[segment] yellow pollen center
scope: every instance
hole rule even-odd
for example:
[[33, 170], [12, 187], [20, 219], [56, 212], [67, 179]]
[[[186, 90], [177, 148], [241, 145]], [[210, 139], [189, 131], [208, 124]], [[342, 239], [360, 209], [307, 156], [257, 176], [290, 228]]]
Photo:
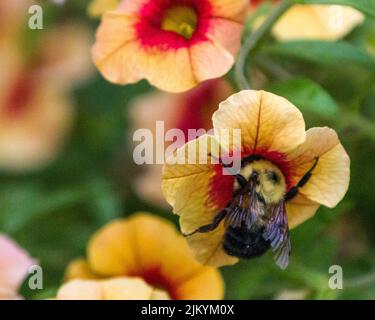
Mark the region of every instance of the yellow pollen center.
[[194, 9], [187, 6], [180, 5], [171, 7], [167, 10], [163, 19], [161, 29], [167, 31], [171, 31], [176, 33], [182, 36], [186, 39], [191, 39], [197, 26], [197, 15]]

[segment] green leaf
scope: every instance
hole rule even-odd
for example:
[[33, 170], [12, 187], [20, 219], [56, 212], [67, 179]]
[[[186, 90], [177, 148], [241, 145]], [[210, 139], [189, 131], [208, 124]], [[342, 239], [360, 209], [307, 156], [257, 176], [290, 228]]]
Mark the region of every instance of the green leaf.
[[331, 66], [338, 66], [343, 68], [347, 65], [356, 65], [364, 68], [371, 72], [375, 72], [375, 57], [364, 50], [349, 43], [343, 41], [339, 42], [319, 41], [288, 41], [290, 42], [277, 43], [264, 48], [264, 52], [280, 57], [290, 57], [313, 63]]
[[371, 0], [296, 0], [294, 1], [298, 3], [309, 4], [324, 4], [343, 5], [350, 6], [364, 13], [372, 16], [375, 17], [375, 1]]
[[303, 113], [304, 111], [313, 112], [325, 116], [333, 116], [339, 111], [336, 103], [333, 99], [320, 85], [309, 79], [305, 78], [295, 78], [277, 83], [271, 85], [268, 90], [274, 93], [285, 97], [298, 107]]
[[22, 184], [18, 185], [12, 185], [7, 188], [3, 188], [0, 198], [0, 230], [10, 234], [17, 232], [26, 225], [34, 218], [43, 214], [55, 211], [56, 209], [74, 205], [82, 200], [84, 195], [81, 190], [69, 189], [61, 190], [53, 192], [47, 192], [35, 184]]

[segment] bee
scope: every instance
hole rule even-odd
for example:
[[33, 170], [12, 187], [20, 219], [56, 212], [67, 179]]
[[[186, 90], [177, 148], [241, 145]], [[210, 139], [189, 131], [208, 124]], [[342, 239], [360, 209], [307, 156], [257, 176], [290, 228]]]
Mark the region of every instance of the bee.
[[[235, 186], [232, 199], [223, 210], [218, 213], [210, 224], [202, 226], [193, 232], [184, 236], [190, 236], [196, 233], [205, 233], [215, 230], [224, 219], [225, 232], [222, 244], [224, 250], [228, 255], [248, 259], [259, 257], [271, 249], [274, 253], [275, 262], [282, 270], [288, 266], [291, 252], [291, 245], [285, 203], [297, 195], [299, 191], [309, 180], [320, 158], [316, 158], [313, 165], [306, 173], [298, 183], [287, 191], [285, 177], [277, 166], [257, 155], [252, 155], [242, 160], [240, 173], [235, 175]], [[229, 167], [223, 164], [224, 167]]]

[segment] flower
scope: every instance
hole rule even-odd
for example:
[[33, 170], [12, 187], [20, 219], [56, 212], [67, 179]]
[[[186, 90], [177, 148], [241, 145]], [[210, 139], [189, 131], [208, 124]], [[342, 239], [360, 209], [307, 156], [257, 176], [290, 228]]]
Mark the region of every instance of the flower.
[[[204, 82], [195, 88], [185, 93], [175, 94], [160, 92], [154, 92], [148, 95], [143, 96], [133, 101], [130, 107], [130, 115], [134, 128], [146, 128], [152, 131], [155, 137], [155, 122], [163, 119], [165, 132], [171, 129], [177, 129], [182, 130], [187, 140], [189, 139], [188, 130], [191, 129], [201, 130], [199, 129], [209, 130], [212, 126], [212, 114], [216, 110], [218, 103], [230, 95], [233, 91], [229, 84], [224, 79], [217, 79]], [[160, 181], [161, 181], [162, 165], [148, 165], [142, 173], [135, 179], [134, 186], [138, 194], [146, 200], [161, 205], [165, 207], [166, 203], [162, 193]], [[170, 143], [165, 142], [165, 150]], [[179, 147], [183, 145], [176, 145]]]
[[[318, 157], [318, 161], [308, 182], [299, 189], [298, 195], [286, 202], [286, 211], [289, 228], [293, 228], [313, 216], [321, 204], [333, 208], [345, 195], [349, 182], [350, 161], [334, 130], [327, 128], [313, 128], [306, 131], [303, 116], [297, 108], [285, 99], [264, 91], [245, 90], [233, 95], [219, 105], [219, 109], [213, 115], [214, 136], [206, 135], [190, 142], [178, 150], [178, 154], [187, 156], [198, 151], [200, 145], [208, 145], [207, 155], [209, 162], [205, 164], [165, 164], [163, 172], [163, 193], [176, 214], [180, 216], [181, 231], [186, 235], [205, 225], [212, 223], [214, 217], [231, 202], [235, 189], [235, 176], [223, 174], [223, 165], [211, 158], [211, 150], [221, 148], [232, 153], [236, 152], [231, 144], [225, 143], [221, 136], [224, 129], [229, 130], [231, 142], [233, 138], [233, 129], [241, 129], [241, 145], [240, 152], [242, 160], [252, 155], [257, 160], [248, 164], [242, 162], [242, 170], [250, 169], [261, 161], [279, 175], [283, 196], [293, 188], [312, 167]], [[207, 233], [197, 233], [187, 238], [196, 257], [201, 263], [216, 266], [236, 263], [238, 259], [227, 254], [222, 245], [225, 231], [223, 222], [215, 230]]]
[[125, 84], [134, 83], [144, 78], [157, 87], [163, 90], [173, 92], [181, 92], [192, 88], [200, 82], [208, 79], [217, 78], [227, 73], [234, 63], [234, 57], [239, 49], [244, 17], [246, 13], [247, 0], [130, 0], [123, 0], [116, 9], [105, 13], [96, 35], [96, 40], [92, 52], [94, 63], [107, 80], [119, 84]]
[[17, 293], [23, 281], [28, 273], [29, 268], [36, 263], [29, 255], [12, 240], [6, 236], [0, 234], [0, 299], [7, 299], [7, 300], [20, 298]]
[[[136, 279], [141, 278], [150, 286], [163, 291], [164, 297], [169, 297], [173, 299], [221, 299], [223, 295], [223, 281], [219, 272], [214, 268], [201, 265], [195, 261], [183, 237], [178, 235], [173, 225], [165, 220], [145, 213], [138, 213], [129, 218], [113, 222], [101, 229], [91, 240], [88, 246], [88, 255], [87, 262], [81, 259], [75, 261], [67, 268], [66, 280], [81, 279], [91, 279], [110, 280], [122, 277]], [[139, 281], [120, 282], [118, 284], [130, 292], [136, 289], [133, 285], [140, 286]], [[109, 284], [116, 284], [116, 282], [87, 282], [83, 285], [93, 285], [100, 289]], [[73, 288], [82, 287], [76, 284]]]
[[164, 291], [154, 288], [146, 283], [143, 279], [138, 278], [120, 277], [107, 280], [73, 280], [63, 285], [59, 290], [57, 294], [57, 300], [166, 300], [170, 298]]
[[[21, 40], [17, 37], [0, 40], [0, 67], [2, 71], [0, 77], [0, 169], [10, 171], [26, 171], [39, 168], [53, 160], [61, 149], [72, 125], [74, 114], [72, 102], [68, 93], [72, 85], [84, 80], [91, 74], [92, 69], [87, 58], [90, 54], [89, 33], [86, 27], [77, 24], [59, 25], [41, 34], [39, 45], [34, 54], [30, 56], [24, 55]], [[56, 46], [57, 40], [59, 44], [57, 51]]]
[[88, 8], [88, 14], [92, 17], [98, 17], [102, 16], [105, 12], [112, 10], [113, 10], [117, 7], [120, 2], [120, 0], [93, 0], [90, 4]]
[[[330, 40], [336, 40], [346, 35], [355, 27], [364, 21], [364, 15], [353, 8], [347, 6], [331, 5], [297, 5], [292, 6], [276, 23], [272, 30], [273, 35], [280, 41], [285, 41], [303, 39]], [[250, 13], [263, 1], [250, 1]], [[274, 3], [279, 2], [274, 0]]]

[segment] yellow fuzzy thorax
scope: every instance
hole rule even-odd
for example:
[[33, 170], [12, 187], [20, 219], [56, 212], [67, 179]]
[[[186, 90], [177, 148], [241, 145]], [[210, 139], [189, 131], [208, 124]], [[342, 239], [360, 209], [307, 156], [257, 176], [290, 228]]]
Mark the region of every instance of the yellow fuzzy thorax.
[[[284, 175], [278, 167], [269, 161], [265, 160], [259, 160], [251, 163], [247, 165], [241, 169], [240, 174], [248, 180], [253, 172], [256, 171], [258, 174], [258, 178], [259, 184], [256, 185], [256, 192], [260, 194], [264, 199], [267, 204], [278, 203], [284, 197], [286, 190], [286, 184]], [[277, 178], [277, 180], [272, 179], [273, 173]], [[235, 183], [235, 188], [239, 187], [236, 181]]]

